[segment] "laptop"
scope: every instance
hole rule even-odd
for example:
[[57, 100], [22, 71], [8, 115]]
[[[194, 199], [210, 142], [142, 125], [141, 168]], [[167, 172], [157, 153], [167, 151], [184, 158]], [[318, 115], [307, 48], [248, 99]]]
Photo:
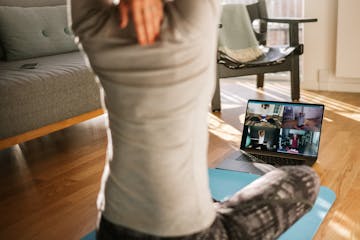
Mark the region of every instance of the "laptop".
[[257, 174], [263, 174], [279, 166], [292, 165], [313, 165], [316, 161], [318, 157], [324, 109], [324, 105], [320, 104], [299, 103], [274, 101], [248, 100], [243, 129], [240, 149], [226, 157], [224, 161], [217, 166], [218, 168], [241, 171]]

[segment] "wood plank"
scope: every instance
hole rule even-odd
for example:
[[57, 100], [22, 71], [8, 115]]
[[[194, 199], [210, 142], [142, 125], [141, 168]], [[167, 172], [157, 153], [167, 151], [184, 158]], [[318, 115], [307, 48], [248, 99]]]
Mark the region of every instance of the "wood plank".
[[25, 133], [4, 139], [0, 139], [0, 150], [24, 142], [43, 136], [51, 133], [71, 126], [98, 116], [104, 113], [103, 109], [98, 109], [93, 111], [86, 113], [58, 122], [42, 127], [38, 129], [32, 130]]

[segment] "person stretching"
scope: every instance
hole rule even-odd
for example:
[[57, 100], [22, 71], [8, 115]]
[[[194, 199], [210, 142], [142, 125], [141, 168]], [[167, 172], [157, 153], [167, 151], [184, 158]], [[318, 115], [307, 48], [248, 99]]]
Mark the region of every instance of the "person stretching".
[[72, 29], [88, 63], [95, 75], [101, 91], [103, 108], [107, 111], [108, 137], [108, 147], [100, 192], [98, 198], [99, 220], [96, 239], [136, 239], [140, 240], [183, 239], [193, 240], [210, 239], [275, 239], [313, 206], [319, 189], [319, 181], [314, 171], [307, 167], [286, 167], [277, 169], [265, 175], [222, 203], [213, 203], [209, 188], [207, 161], [208, 131], [207, 127], [208, 105], [214, 90], [215, 78], [217, 31], [220, 9], [219, 0], [175, 0], [171, 1], [149, 0], [121, 0], [119, 4], [104, 0], [69, 0]]

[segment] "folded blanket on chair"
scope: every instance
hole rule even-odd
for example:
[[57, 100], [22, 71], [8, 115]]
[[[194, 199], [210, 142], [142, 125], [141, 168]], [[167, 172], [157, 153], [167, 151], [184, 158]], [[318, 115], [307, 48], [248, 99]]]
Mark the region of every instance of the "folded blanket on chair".
[[249, 15], [245, 4], [227, 4], [223, 6], [221, 20], [222, 28], [220, 28], [219, 33], [219, 45], [218, 47], [219, 51], [227, 55], [233, 59], [239, 62], [248, 62], [256, 59], [263, 54], [260, 49], [251, 24]]

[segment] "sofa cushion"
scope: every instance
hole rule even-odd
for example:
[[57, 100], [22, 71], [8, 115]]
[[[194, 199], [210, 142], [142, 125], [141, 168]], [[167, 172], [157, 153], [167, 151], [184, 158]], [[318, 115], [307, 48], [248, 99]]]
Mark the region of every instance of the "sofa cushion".
[[7, 60], [18, 60], [69, 52], [77, 50], [77, 47], [74, 42], [72, 33], [69, 30], [67, 22], [67, 14], [65, 5], [59, 5], [61, 6], [38, 7], [30, 7], [26, 8], [20, 7], [14, 7], [0, 6], [0, 38], [1, 44], [4, 48], [5, 54]]
[[[0, 139], [17, 135], [32, 130], [88, 112], [101, 108], [100, 101], [99, 88], [95, 82], [93, 74], [87, 68], [80, 52], [71, 52], [52, 56], [36, 58], [26, 60], [6, 62], [0, 62], [0, 107], [1, 111], [0, 124]], [[31, 66], [27, 68], [21, 66]]]

